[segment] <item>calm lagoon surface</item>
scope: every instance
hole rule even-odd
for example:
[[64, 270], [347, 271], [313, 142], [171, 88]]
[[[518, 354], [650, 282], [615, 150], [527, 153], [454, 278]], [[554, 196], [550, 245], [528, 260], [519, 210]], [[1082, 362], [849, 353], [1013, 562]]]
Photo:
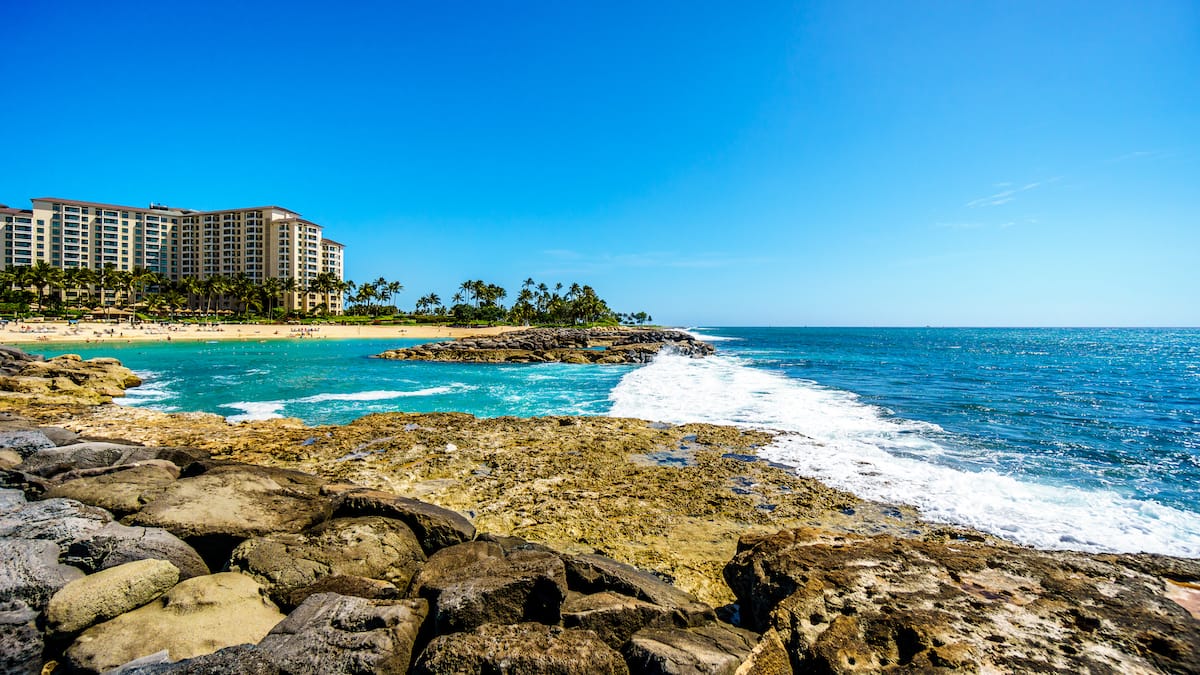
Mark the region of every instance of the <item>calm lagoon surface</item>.
[[122, 403], [171, 411], [206, 411], [226, 416], [231, 422], [285, 416], [315, 424], [343, 423], [375, 411], [462, 411], [482, 416], [615, 415], [678, 423], [693, 421], [732, 424], [787, 432], [762, 455], [862, 497], [917, 506], [926, 518], [973, 527], [1035, 546], [1085, 550], [1148, 551], [1200, 558], [1200, 329], [846, 329], [723, 328], [694, 331], [718, 346], [717, 356], [700, 360], [664, 354], [647, 366], [442, 364], [371, 359], [369, 355], [422, 340], [276, 340], [261, 342], [157, 343], [28, 346], [34, 353], [116, 357], [146, 379]]

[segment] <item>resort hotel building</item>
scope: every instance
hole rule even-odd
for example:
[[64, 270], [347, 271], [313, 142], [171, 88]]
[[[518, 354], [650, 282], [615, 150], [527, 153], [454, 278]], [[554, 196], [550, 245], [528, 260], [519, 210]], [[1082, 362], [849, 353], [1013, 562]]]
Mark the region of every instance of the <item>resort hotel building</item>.
[[344, 245], [322, 237], [322, 227], [283, 207], [267, 206], [211, 211], [197, 211], [152, 204], [144, 208], [48, 197], [31, 199], [32, 209], [14, 209], [0, 204], [0, 269], [33, 265], [41, 261], [63, 270], [75, 268], [130, 270], [141, 267], [171, 279], [244, 276], [260, 284], [273, 277], [296, 282], [284, 295], [283, 306], [290, 310], [312, 311], [321, 308], [335, 315], [343, 312], [342, 292], [306, 292], [320, 273], [330, 273], [340, 281], [344, 278]]

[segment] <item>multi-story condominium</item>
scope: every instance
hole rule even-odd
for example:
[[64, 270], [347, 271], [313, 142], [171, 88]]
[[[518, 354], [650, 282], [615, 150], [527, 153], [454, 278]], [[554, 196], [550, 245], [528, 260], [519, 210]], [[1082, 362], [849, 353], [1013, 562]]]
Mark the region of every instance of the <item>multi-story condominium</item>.
[[0, 226], [4, 227], [0, 247], [0, 269], [44, 261], [60, 269], [82, 267], [97, 270], [110, 266], [121, 271], [141, 267], [173, 279], [244, 275], [259, 284], [272, 277], [294, 280], [283, 304], [288, 308], [310, 311], [320, 308], [338, 315], [344, 310], [340, 291], [308, 292], [322, 272], [342, 281], [344, 270], [344, 246], [321, 238], [322, 226], [303, 219], [296, 213], [278, 205], [214, 211], [196, 211], [153, 204], [145, 208], [46, 197], [32, 199], [32, 209], [21, 210], [0, 206]]

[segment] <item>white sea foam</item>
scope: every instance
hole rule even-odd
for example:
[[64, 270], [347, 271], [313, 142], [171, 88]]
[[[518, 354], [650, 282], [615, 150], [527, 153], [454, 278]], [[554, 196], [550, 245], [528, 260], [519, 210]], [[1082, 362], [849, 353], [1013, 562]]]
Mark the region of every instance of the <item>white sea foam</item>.
[[744, 338], [735, 337], [719, 336], [707, 334], [700, 332], [707, 329], [692, 327], [677, 329], [684, 333], [689, 335], [698, 340], [709, 342], [716, 342], [739, 341]]
[[222, 404], [223, 407], [244, 411], [240, 414], [226, 417], [227, 422], [234, 423], [246, 421], [263, 420], [283, 417], [281, 412], [288, 401], [268, 401], [264, 402], [238, 402]]
[[113, 398], [115, 402], [121, 405], [142, 406], [151, 406], [162, 401], [173, 398], [175, 394], [171, 387], [178, 382], [174, 379], [164, 379], [160, 372], [140, 370], [133, 373], [143, 380], [141, 385], [126, 390], [124, 397]]
[[935, 425], [886, 417], [882, 410], [859, 402], [855, 395], [749, 366], [735, 357], [720, 355], [701, 360], [663, 354], [648, 366], [627, 373], [610, 395], [612, 415], [678, 423], [701, 421], [789, 432], [758, 453], [764, 458], [795, 467], [798, 472], [868, 499], [914, 505], [930, 520], [964, 525], [1034, 546], [1093, 551], [1143, 551], [1191, 557], [1200, 557], [1200, 519], [1186, 512], [1152, 502], [1133, 500], [1113, 492], [1036, 484], [989, 471], [966, 471], [922, 460], [946, 454], [946, 449], [926, 436], [939, 430]]
[[227, 416], [227, 421], [231, 423], [278, 418], [283, 417], [282, 411], [286, 406], [294, 404], [309, 404], [335, 401], [342, 402], [369, 402], [402, 398], [432, 396], [473, 389], [472, 385], [455, 384], [445, 386], [431, 387], [413, 391], [380, 390], [344, 393], [323, 393], [300, 398], [272, 401], [222, 403], [222, 407], [241, 410], [242, 414]]
[[374, 401], [408, 397], [422, 397], [450, 393], [463, 387], [439, 386], [413, 391], [401, 391], [381, 390], [338, 394], [336, 393], [324, 393], [298, 399], [294, 402], [307, 403], [313, 403], [329, 401]]

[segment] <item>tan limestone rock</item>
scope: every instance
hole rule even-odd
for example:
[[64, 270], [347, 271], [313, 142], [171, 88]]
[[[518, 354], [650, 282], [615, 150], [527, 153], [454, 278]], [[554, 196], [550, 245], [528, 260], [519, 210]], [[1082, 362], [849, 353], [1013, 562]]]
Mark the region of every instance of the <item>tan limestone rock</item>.
[[261, 585], [249, 576], [230, 572], [192, 578], [180, 583], [164, 595], [149, 604], [88, 629], [66, 651], [66, 660], [71, 667], [90, 673], [103, 672], [138, 658], [166, 650], [172, 661], [208, 654], [228, 646], [259, 642], [285, 617], [267, 597]]
[[46, 613], [48, 624], [57, 633], [75, 633], [101, 621], [105, 621], [142, 606], [163, 594], [178, 582], [180, 571], [168, 561], [148, 559], [124, 564], [89, 575], [67, 584], [50, 599]]

